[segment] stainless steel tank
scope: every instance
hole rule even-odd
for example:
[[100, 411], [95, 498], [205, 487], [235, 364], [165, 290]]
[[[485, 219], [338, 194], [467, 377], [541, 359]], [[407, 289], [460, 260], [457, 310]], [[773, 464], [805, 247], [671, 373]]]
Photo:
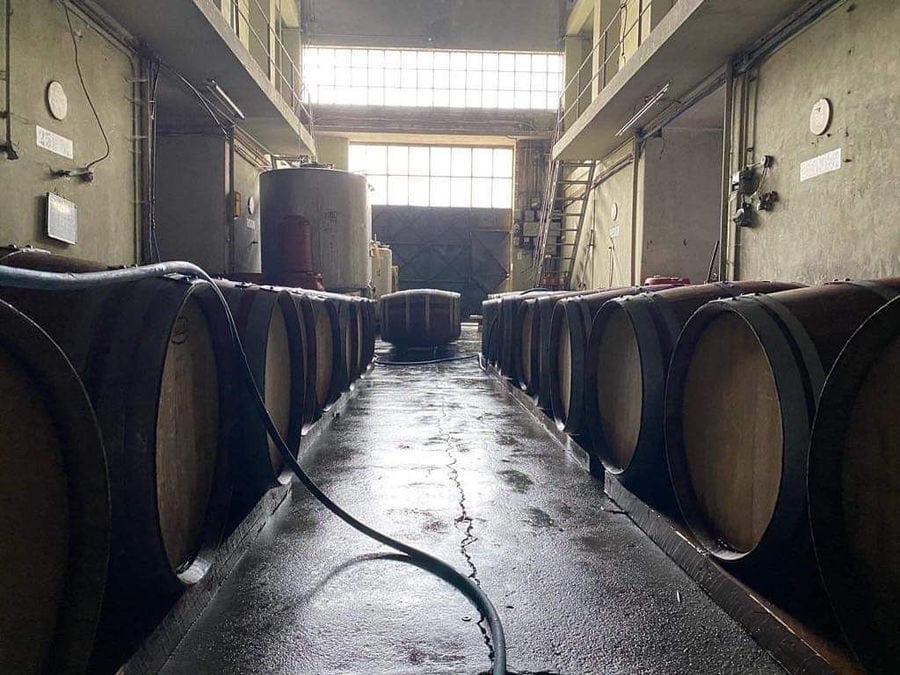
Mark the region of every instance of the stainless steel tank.
[[392, 252], [390, 248], [373, 243], [371, 248], [372, 262], [372, 284], [374, 288], [374, 298], [379, 298], [383, 295], [393, 292], [392, 283]]
[[290, 268], [296, 252], [284, 249], [282, 237], [282, 221], [289, 216], [300, 216], [311, 222], [313, 270], [322, 274], [326, 289], [338, 292], [366, 291], [372, 277], [369, 250], [371, 238], [371, 210], [366, 179], [361, 175], [318, 166], [269, 170], [260, 176], [262, 263], [264, 277], [276, 281], [285, 274], [298, 271]]

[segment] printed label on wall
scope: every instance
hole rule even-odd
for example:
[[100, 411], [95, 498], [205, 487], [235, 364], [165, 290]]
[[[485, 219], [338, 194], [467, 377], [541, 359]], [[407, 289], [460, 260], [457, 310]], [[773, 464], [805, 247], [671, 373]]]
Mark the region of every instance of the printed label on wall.
[[839, 170], [841, 167], [841, 147], [837, 149], [800, 163], [800, 181], [803, 182], [823, 174]]
[[620, 228], [619, 226], [615, 226], [610, 228], [609, 227], [608, 233], [610, 238], [616, 238], [619, 236], [620, 232]]
[[69, 159], [74, 159], [74, 145], [71, 140], [42, 127], [36, 124], [36, 144], [40, 147]]
[[77, 206], [72, 202], [51, 192], [47, 194], [47, 233], [48, 237], [71, 244], [77, 244], [78, 225]]
[[251, 230], [255, 231], [257, 228], [257, 221], [253, 219], [249, 218], [247, 218], [245, 222], [246, 227]]

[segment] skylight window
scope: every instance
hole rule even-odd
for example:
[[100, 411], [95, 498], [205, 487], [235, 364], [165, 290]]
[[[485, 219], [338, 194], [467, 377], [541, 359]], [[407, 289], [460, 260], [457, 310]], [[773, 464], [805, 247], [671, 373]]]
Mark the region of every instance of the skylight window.
[[516, 109], [556, 110], [562, 85], [563, 57], [558, 53], [448, 51], [398, 49], [369, 49], [318, 47], [305, 47], [302, 68], [308, 101], [315, 104], [421, 107]]

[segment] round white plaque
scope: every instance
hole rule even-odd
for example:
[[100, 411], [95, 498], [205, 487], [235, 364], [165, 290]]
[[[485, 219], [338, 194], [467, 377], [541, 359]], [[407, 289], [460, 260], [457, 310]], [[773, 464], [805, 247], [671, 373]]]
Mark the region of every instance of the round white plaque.
[[68, 99], [64, 89], [61, 83], [57, 81], [51, 81], [48, 86], [46, 94], [47, 104], [50, 112], [53, 117], [58, 120], [64, 120], [68, 112]]
[[810, 113], [809, 124], [809, 128], [810, 132], [817, 136], [825, 133], [828, 129], [830, 125], [832, 117], [832, 104], [827, 98], [821, 98], [813, 106]]

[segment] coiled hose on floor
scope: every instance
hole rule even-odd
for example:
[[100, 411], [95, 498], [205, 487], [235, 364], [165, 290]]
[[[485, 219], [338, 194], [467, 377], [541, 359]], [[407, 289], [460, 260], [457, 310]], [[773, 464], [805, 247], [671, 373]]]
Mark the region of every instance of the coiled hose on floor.
[[362, 522], [343, 509], [324, 493], [306, 473], [292, 454], [267, 411], [264, 400], [256, 383], [239, 337], [236, 325], [221, 290], [203, 269], [189, 262], [166, 262], [139, 267], [135, 267], [99, 272], [77, 273], [56, 273], [0, 266], [0, 286], [52, 291], [70, 291], [171, 275], [195, 278], [205, 282], [211, 286], [225, 310], [234, 347], [241, 364], [245, 383], [250, 389], [255, 407], [265, 425], [269, 435], [277, 446], [285, 462], [308, 491], [329, 510], [350, 526], [370, 538], [407, 556], [410, 563], [422, 568], [446, 581], [463, 594], [483, 614], [490, 630], [494, 655], [491, 672], [495, 675], [506, 675], [506, 649], [504, 632], [500, 618], [491, 601], [476, 583], [439, 558], [388, 536]]

